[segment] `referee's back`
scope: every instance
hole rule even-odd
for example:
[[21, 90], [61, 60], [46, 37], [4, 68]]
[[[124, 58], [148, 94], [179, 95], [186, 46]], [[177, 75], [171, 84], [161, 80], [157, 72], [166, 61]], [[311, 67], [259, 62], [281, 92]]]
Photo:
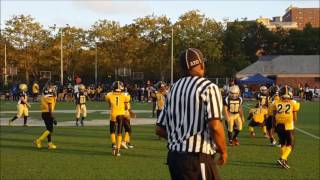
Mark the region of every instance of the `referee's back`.
[[[177, 81], [172, 87], [167, 96], [165, 106], [160, 115], [157, 121], [156, 134], [168, 140], [168, 151], [167, 162], [172, 180], [185, 180], [189, 179], [200, 180], [219, 180], [220, 178], [217, 166], [225, 164], [227, 160], [227, 154], [224, 130], [221, 120], [222, 106], [222, 96], [217, 86], [209, 80], [205, 78], [205, 65], [203, 55], [200, 50], [193, 48], [189, 48], [180, 55], [180, 64], [186, 75]], [[220, 155], [217, 161], [215, 159], [216, 152]]]
[[158, 118], [157, 125], [165, 128], [168, 136], [168, 147], [169, 151], [178, 152], [202, 153], [207, 154], [214, 154], [216, 151], [215, 144], [210, 134], [208, 126], [208, 120], [217, 119], [221, 119], [222, 105], [222, 98], [219, 90], [217, 86], [209, 80], [205, 78], [197, 76], [188, 76], [180, 79], [173, 85], [167, 97], [165, 107]]

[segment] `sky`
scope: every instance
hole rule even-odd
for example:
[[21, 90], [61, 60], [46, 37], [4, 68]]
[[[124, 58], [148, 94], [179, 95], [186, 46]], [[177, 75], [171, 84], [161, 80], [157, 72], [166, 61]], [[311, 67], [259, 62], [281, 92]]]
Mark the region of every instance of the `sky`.
[[62, 26], [68, 25], [89, 29], [98, 19], [105, 19], [117, 21], [122, 25], [128, 24], [132, 23], [134, 19], [153, 14], [158, 16], [165, 15], [170, 18], [171, 22], [176, 22], [181, 15], [188, 11], [197, 9], [208, 17], [220, 21], [227, 17], [231, 21], [236, 19], [247, 18], [251, 20], [258, 18], [261, 16], [271, 18], [275, 16], [280, 16], [284, 15], [286, 9], [291, 5], [298, 7], [319, 7], [319, 2], [311, 0], [301, 0], [297, 1], [291, 0], [271, 0], [267, 1], [259, 0], [250, 0], [244, 1], [238, 0], [201, 0], [203, 1], [181, 0], [172, 1], [166, 0], [157, 1], [149, 0], [141, 0], [137, 1], [131, 0], [71, 0], [1, 0], [1, 29], [5, 27], [5, 22], [13, 16], [22, 14], [27, 15], [31, 15], [35, 20], [39, 22], [46, 28], [53, 25]]

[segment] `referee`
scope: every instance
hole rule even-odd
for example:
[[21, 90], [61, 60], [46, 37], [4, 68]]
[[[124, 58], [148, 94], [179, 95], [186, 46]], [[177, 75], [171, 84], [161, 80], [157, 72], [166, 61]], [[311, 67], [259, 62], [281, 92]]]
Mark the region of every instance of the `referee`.
[[[185, 76], [178, 80], [172, 87], [167, 96], [165, 106], [157, 120], [156, 134], [168, 140], [168, 154], [167, 161], [172, 179], [177, 180], [202, 180], [220, 179], [216, 164], [221, 165], [226, 163], [227, 157], [226, 144], [224, 130], [221, 120], [222, 107], [223, 107], [221, 94], [217, 86], [213, 83], [204, 77], [205, 68], [203, 54], [197, 49], [189, 48], [180, 55], [180, 63], [183, 70], [185, 70]], [[218, 161], [214, 160], [216, 153], [220, 154]]]

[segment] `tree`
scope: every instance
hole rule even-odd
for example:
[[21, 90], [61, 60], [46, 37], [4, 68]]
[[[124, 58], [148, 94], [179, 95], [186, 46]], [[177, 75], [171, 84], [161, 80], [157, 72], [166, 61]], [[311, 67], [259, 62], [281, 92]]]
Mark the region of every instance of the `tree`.
[[138, 18], [133, 22], [135, 23], [130, 26], [138, 29], [138, 38], [141, 39], [141, 43], [144, 49], [139, 49], [139, 51], [144, 53], [140, 53], [140, 58], [138, 59], [143, 59], [144, 71], [149, 73], [148, 76], [152, 79], [158, 79], [164, 80], [167, 73], [165, 72], [169, 72], [169, 65], [171, 32], [171, 23], [169, 19], [165, 16], [158, 16], [150, 15], [142, 18]]
[[6, 27], [4, 33], [9, 43], [13, 46], [19, 51], [21, 56], [18, 57], [19, 61], [19, 68], [24, 69], [25, 73], [25, 78], [28, 84], [29, 82], [29, 77], [30, 71], [34, 75], [38, 74], [37, 73], [37, 66], [39, 62], [38, 56], [39, 54], [39, 48], [44, 44], [48, 34], [48, 31], [44, 30], [42, 25], [34, 20], [30, 15], [26, 16], [22, 15], [17, 15], [19, 16], [14, 16], [5, 23]]

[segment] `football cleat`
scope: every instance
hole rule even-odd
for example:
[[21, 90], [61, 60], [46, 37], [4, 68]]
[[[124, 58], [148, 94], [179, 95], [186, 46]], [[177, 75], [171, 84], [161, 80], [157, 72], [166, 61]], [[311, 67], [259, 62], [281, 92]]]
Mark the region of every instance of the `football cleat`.
[[287, 160], [283, 160], [284, 162], [284, 168], [289, 169], [290, 167], [287, 162]]
[[277, 144], [278, 143], [274, 140], [270, 142], [271, 147], [272, 146], [276, 146]]
[[130, 143], [127, 143], [127, 147], [131, 149], [135, 147]]
[[290, 167], [287, 163], [287, 161], [280, 158], [280, 159], [277, 160], [277, 163], [282, 167], [286, 169], [289, 169]]
[[83, 120], [80, 121], [80, 122], [80, 123], [83, 128], [84, 124]]
[[48, 149], [56, 149], [58, 147], [51, 142], [49, 143], [48, 144]]
[[36, 147], [40, 149], [41, 147], [42, 149], [42, 145], [41, 140], [37, 139], [34, 143], [35, 143]]
[[125, 149], [128, 149], [127, 143], [124, 141], [121, 142], [121, 147]]
[[265, 132], [264, 135], [265, 138], [269, 138], [269, 137]]
[[115, 153], [114, 156], [121, 156], [120, 151], [120, 149], [115, 149]]
[[277, 160], [277, 163], [281, 166], [283, 167], [283, 164], [284, 162], [281, 158]]
[[112, 155], [115, 156], [116, 154], [117, 146], [114, 144], [112, 144]]
[[232, 140], [229, 140], [229, 146], [233, 146], [234, 145]]
[[233, 144], [236, 146], [239, 146], [240, 144], [238, 138], [237, 138], [233, 140]]
[[76, 126], [79, 126], [79, 124], [77, 120], [76, 122]]
[[250, 132], [250, 137], [255, 137], [255, 133], [254, 132]]
[[28, 127], [28, 125], [26, 124], [24, 124], [23, 127]]

